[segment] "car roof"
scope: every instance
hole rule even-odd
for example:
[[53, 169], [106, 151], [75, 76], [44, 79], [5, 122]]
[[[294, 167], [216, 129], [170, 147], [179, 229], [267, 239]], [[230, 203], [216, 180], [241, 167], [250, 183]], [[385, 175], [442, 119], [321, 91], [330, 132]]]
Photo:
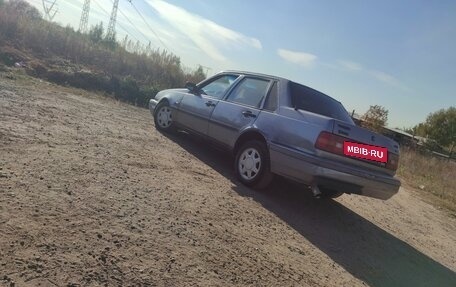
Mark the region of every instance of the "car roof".
[[247, 71], [233, 70], [224, 70], [219, 72], [215, 75], [229, 73], [233, 73], [251, 76], [258, 77], [262, 77], [279, 80], [282, 81], [289, 81], [289, 80], [284, 78], [272, 75], [265, 74], [252, 72]]
[[246, 71], [236, 70], [224, 70], [219, 72], [215, 75], [232, 73], [251, 76], [257, 77], [261, 77], [273, 79], [286, 82], [291, 82], [304, 87], [308, 89], [312, 90], [339, 103], [341, 104], [342, 103], [338, 100], [322, 92], [310, 87], [300, 83], [292, 81], [288, 79], [276, 76], [265, 74]]

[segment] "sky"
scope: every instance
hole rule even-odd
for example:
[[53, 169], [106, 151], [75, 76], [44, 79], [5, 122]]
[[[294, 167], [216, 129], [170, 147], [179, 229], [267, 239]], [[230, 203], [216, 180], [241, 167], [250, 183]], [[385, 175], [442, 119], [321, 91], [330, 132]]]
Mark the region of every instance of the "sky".
[[[389, 110], [388, 123], [390, 127], [407, 128], [424, 121], [429, 113], [456, 105], [456, 1], [387, 0], [383, 1], [359, 0], [336, 1], [276, 0], [228, 0], [132, 0], [133, 5], [127, 0], [120, 0], [116, 30], [118, 39], [122, 39], [128, 33], [130, 39], [146, 44], [150, 41], [153, 47], [170, 51], [180, 57], [182, 64], [193, 69], [199, 65], [207, 67], [208, 75], [227, 69], [243, 70], [270, 74], [287, 78], [321, 91], [342, 102], [348, 111], [363, 114], [372, 105], [380, 105]], [[78, 29], [84, 0], [57, 0], [58, 12], [53, 21], [65, 26], [70, 25]], [[91, 0], [89, 26], [102, 22], [107, 27], [112, 7], [112, 0]], [[42, 12], [43, 6], [41, 0], [27, 0]]]

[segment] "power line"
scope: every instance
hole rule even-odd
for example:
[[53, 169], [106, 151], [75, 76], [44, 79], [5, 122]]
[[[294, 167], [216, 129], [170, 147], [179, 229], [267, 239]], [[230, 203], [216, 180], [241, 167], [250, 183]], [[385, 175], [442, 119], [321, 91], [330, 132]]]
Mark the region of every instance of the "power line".
[[[117, 26], [123, 30], [126, 34], [132, 37], [138, 41], [140, 42], [138, 38], [137, 39], [134, 35], [130, 35], [128, 31], [123, 26], [118, 23], [117, 22]], [[106, 11], [97, 1], [93, 0], [94, 2], [98, 7], [99, 8], [108, 16], [109, 16], [109, 12]]]
[[159, 41], [164, 47], [166, 49], [174, 53], [175, 55], [174, 51], [173, 51], [167, 47], [157, 34], [148, 23], [140, 12], [133, 3], [132, 0], [126, 0], [130, 2], [130, 3], [136, 11], [140, 16], [144, 22], [147, 26], [157, 38]]
[[[142, 35], [147, 42], [150, 42], [149, 38], [138, 28], [137, 27], [123, 12], [120, 8], [119, 11], [128, 22]], [[111, 1], [112, 3], [112, 0]]]
[[[169, 51], [170, 51], [176, 55], [177, 55], [175, 52], [167, 47], [158, 35], [152, 28], [140, 12], [133, 3], [132, 0], [127, 0], [133, 7], [140, 16], [144, 22], [147, 26], [157, 38], [164, 47]], [[199, 65], [203, 68], [206, 69], [206, 74], [208, 74], [208, 72], [212, 70], [212, 68], [205, 66]]]

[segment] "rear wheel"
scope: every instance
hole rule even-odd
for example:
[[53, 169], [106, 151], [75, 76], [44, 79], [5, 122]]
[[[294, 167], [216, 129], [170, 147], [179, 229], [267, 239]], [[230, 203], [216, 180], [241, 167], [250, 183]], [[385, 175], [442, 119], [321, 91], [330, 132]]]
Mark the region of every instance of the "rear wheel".
[[156, 110], [154, 114], [154, 118], [155, 126], [159, 131], [168, 132], [173, 131], [174, 129], [173, 115], [172, 110], [167, 101], [162, 101], [157, 105]]
[[256, 189], [262, 189], [267, 187], [271, 182], [273, 178], [273, 175], [270, 170], [270, 166], [269, 155], [266, 144], [257, 140], [253, 140], [245, 143], [238, 149], [235, 159], [235, 171], [238, 178], [243, 184]]

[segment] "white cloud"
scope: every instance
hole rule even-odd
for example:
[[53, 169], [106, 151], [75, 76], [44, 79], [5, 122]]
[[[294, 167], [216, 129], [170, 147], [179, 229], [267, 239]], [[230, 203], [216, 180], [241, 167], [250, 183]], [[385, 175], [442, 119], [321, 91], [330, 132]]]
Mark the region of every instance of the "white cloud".
[[346, 60], [339, 60], [338, 63], [343, 69], [353, 71], [359, 71], [363, 69], [361, 64], [352, 61]]
[[410, 91], [410, 88], [409, 88], [403, 84], [397, 79], [391, 75], [387, 73], [381, 71], [373, 70], [369, 70], [368, 73], [373, 77], [379, 81], [380, 81], [389, 85], [392, 86], [399, 88], [405, 91]]
[[284, 49], [278, 49], [277, 52], [280, 57], [286, 61], [306, 67], [310, 67], [314, 64], [317, 59], [317, 56], [309, 53], [293, 51], [288, 50]]
[[334, 69], [343, 70], [353, 72], [362, 72], [377, 80], [386, 84], [390, 86], [398, 88], [404, 91], [410, 91], [410, 89], [396, 78], [388, 73], [376, 70], [373, 70], [365, 68], [360, 64], [356, 62], [348, 60], [338, 60], [336, 65], [329, 64], [325, 65]]
[[240, 33], [222, 26], [212, 21], [191, 13], [181, 8], [160, 0], [147, 0], [146, 2], [165, 20], [171, 25], [189, 38], [193, 43], [210, 57], [215, 60], [222, 61], [227, 61], [226, 57], [222, 53], [222, 48], [241, 49], [239, 48], [252, 47], [258, 49], [262, 49], [261, 43], [258, 39], [246, 36]]
[[369, 71], [372, 76], [378, 80], [383, 82], [385, 83], [392, 84], [396, 83], [397, 80], [392, 76], [384, 72], [372, 70], [370, 71]]

